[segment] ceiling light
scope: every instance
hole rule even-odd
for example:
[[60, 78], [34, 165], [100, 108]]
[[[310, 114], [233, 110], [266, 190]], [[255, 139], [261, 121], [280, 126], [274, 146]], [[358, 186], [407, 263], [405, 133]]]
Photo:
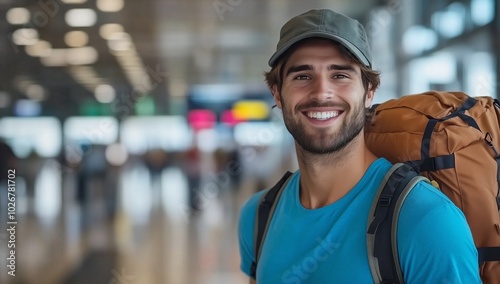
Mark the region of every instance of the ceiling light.
[[81, 47], [87, 45], [87, 44], [89, 40], [88, 34], [82, 31], [71, 31], [67, 33], [66, 33], [64, 38], [65, 44], [71, 47]]
[[116, 166], [120, 166], [124, 164], [127, 161], [128, 157], [128, 152], [124, 145], [120, 144], [111, 144], [106, 148], [105, 152], [105, 156], [107, 160], [111, 165]]
[[168, 29], [168, 31], [160, 35], [160, 43], [162, 47], [166, 52], [170, 54], [174, 54], [178, 56], [189, 53], [191, 49], [196, 43], [195, 39], [190, 31], [179, 27], [174, 29]]
[[471, 5], [471, 16], [472, 20], [476, 25], [481, 26], [485, 25], [489, 23], [494, 19], [495, 15], [495, 5], [494, 0], [472, 0]]
[[96, 62], [98, 58], [98, 54], [97, 50], [93, 47], [88, 46], [86, 47], [71, 48], [66, 50], [66, 62], [70, 65], [85, 65], [92, 64]]
[[37, 84], [33, 84], [29, 86], [28, 86], [26, 90], [26, 96], [30, 99], [38, 101], [44, 100], [46, 98], [46, 94], [45, 90], [41, 85]]
[[95, 92], [96, 87], [99, 85], [104, 84], [103, 80], [100, 78], [94, 68], [90, 66], [71, 66], [73, 67], [69, 67], [69, 72], [70, 74], [74, 79], [85, 87], [91, 92]]
[[409, 28], [404, 32], [403, 37], [403, 48], [407, 54], [412, 55], [418, 55], [426, 50], [430, 50], [436, 46], [438, 40], [437, 35], [435, 31], [420, 25], [416, 25]]
[[49, 42], [41, 40], [40, 40], [35, 43], [31, 45], [25, 46], [25, 50], [27, 54], [33, 57], [40, 57], [49, 56], [51, 51], [52, 46]]
[[92, 26], [96, 23], [97, 19], [97, 16], [95, 11], [91, 9], [86, 9], [81, 8], [83, 9], [71, 9], [66, 12], [65, 17], [66, 22], [69, 26], [76, 27], [87, 27]]
[[9, 106], [11, 102], [11, 101], [10, 97], [8, 93], [3, 91], [0, 91], [0, 108], [5, 108]]
[[[126, 62], [128, 58], [137, 56], [137, 51], [136, 53], [135, 49], [125, 49], [127, 50], [116, 51], [110, 50], [111, 54], [115, 56], [117, 60], [121, 61], [119, 62]], [[119, 63], [121, 64], [123, 63]]]
[[19, 91], [24, 92], [27, 87], [33, 83], [33, 82], [28, 76], [22, 75], [18, 75], [20, 76], [16, 76], [13, 80], [14, 85]]
[[168, 85], [169, 87], [169, 93], [171, 97], [177, 97], [181, 98], [186, 96], [188, 88], [186, 83], [184, 80], [180, 79], [171, 79]]
[[111, 103], [115, 98], [116, 94], [115, 89], [111, 86], [107, 84], [101, 84], [96, 87], [95, 92], [94, 94], [98, 102], [103, 103]]
[[78, 67], [72, 67], [70, 68], [70, 72], [76, 74], [81, 79], [87, 79], [96, 78], [98, 77], [97, 74], [93, 68], [89, 66], [82, 66]]
[[13, 32], [12, 37], [13, 42], [17, 45], [30, 45], [35, 43], [39, 40], [39, 36], [37, 30], [30, 28], [22, 28]]
[[107, 40], [111, 38], [114, 33], [119, 33], [124, 32], [124, 29], [122, 25], [114, 23], [108, 23], [110, 24], [105, 24], [100, 27], [99, 32], [99, 33], [102, 38]]
[[28, 9], [20, 7], [15, 7], [17, 8], [12, 8], [6, 12], [6, 19], [10, 24], [15, 25], [21, 25], [26, 24], [29, 22], [30, 18], [30, 13]]
[[108, 40], [108, 47], [113, 51], [122, 51], [129, 50], [133, 48], [133, 44], [131, 40], [131, 38], [129, 34], [124, 32], [119, 32], [121, 33], [114, 33]]
[[86, 2], [88, 0], [61, 0], [63, 3], [68, 4], [81, 4]]
[[132, 54], [127, 54], [119, 53], [116, 55], [118, 55], [117, 59], [122, 66], [125, 67], [137, 67], [142, 66], [142, 63], [136, 53]]
[[252, 32], [247, 30], [233, 29], [224, 29], [217, 34], [217, 38], [216, 42], [220, 47], [227, 48], [245, 48], [259, 43], [259, 39], [257, 35]]
[[124, 5], [124, 1], [122, 0], [97, 0], [96, 4], [98, 9], [104, 12], [116, 12], [120, 11], [123, 7]]
[[52, 49], [49, 55], [40, 58], [42, 64], [49, 67], [65, 66], [67, 65], [66, 60], [66, 49]]

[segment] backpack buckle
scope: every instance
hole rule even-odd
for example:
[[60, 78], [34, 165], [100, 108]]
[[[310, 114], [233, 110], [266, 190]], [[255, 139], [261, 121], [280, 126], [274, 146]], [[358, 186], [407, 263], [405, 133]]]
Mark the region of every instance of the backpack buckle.
[[383, 207], [388, 207], [390, 205], [392, 198], [392, 196], [390, 195], [384, 195], [386, 196], [381, 196], [379, 199], [379, 205]]

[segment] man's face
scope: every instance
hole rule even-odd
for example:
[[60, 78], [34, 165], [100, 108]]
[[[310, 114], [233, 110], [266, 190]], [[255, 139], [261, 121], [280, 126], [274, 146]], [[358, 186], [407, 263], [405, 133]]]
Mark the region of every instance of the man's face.
[[274, 87], [273, 93], [277, 106], [282, 109], [286, 127], [292, 135], [299, 146], [305, 151], [316, 154], [335, 153], [342, 149], [358, 136], [363, 128], [365, 120], [365, 108], [370, 107], [373, 96], [373, 91], [365, 91], [362, 82], [360, 69], [358, 65], [345, 58], [331, 41], [320, 39], [310, 39], [301, 44], [291, 55], [283, 68], [283, 85], [281, 91]]

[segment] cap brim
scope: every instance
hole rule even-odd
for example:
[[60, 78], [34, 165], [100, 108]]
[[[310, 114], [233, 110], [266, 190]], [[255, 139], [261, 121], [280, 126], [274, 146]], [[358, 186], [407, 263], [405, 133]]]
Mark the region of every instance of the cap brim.
[[305, 33], [290, 40], [283, 46], [274, 53], [270, 58], [268, 63], [270, 67], [273, 67], [279, 57], [285, 53], [291, 46], [300, 41], [309, 38], [323, 38], [332, 40], [338, 42], [344, 46], [350, 51], [366, 66], [371, 68], [371, 64], [364, 54], [357, 48], [353, 44], [341, 37], [335, 36], [329, 33], [315, 32], [311, 32], [309, 33]]

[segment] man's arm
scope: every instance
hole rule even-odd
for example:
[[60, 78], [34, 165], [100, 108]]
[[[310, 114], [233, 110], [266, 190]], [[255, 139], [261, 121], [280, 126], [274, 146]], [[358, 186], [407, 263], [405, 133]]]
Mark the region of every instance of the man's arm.
[[424, 188], [414, 188], [418, 191], [412, 191], [403, 206], [398, 224], [398, 250], [401, 257], [400, 263], [405, 275], [405, 283], [480, 283], [477, 253], [469, 227], [463, 214], [451, 201], [443, 202], [438, 206], [436, 197], [443, 194], [432, 189], [428, 191]]
[[250, 278], [250, 284], [256, 284], [256, 280], [252, 278]]

